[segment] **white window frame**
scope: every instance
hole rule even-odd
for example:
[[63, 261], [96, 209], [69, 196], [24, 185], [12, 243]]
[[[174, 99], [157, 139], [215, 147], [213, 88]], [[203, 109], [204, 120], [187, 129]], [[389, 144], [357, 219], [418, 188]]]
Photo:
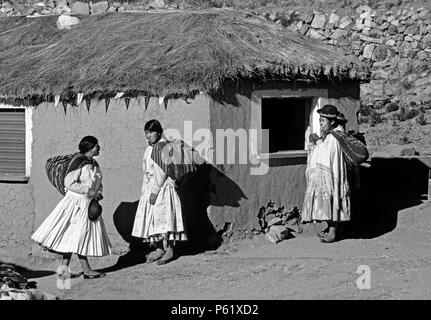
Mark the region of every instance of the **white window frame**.
[[270, 158], [286, 158], [307, 157], [308, 152], [305, 148], [305, 140], [304, 142], [304, 150], [296, 150], [282, 151], [271, 153], [262, 153], [262, 135], [260, 131], [262, 128], [262, 98], [311, 98], [312, 100], [310, 119], [311, 132], [318, 132], [319, 124], [318, 119], [320, 118], [314, 115], [318, 115], [316, 111], [322, 106], [323, 100], [328, 98], [328, 89], [311, 89], [295, 90], [287, 89], [279, 90], [275, 90], [256, 90], [252, 92], [251, 99], [251, 129], [258, 129], [257, 139], [250, 139], [250, 146], [252, 155], [253, 155], [259, 159]]
[[23, 177], [17, 176], [7, 176], [1, 173], [0, 174], [0, 181], [12, 181], [10, 182], [28, 181], [31, 175], [32, 159], [32, 146], [33, 138], [32, 134], [33, 122], [32, 123], [33, 107], [17, 106], [8, 105], [0, 102], [0, 109], [25, 109], [25, 119], [25, 174]]

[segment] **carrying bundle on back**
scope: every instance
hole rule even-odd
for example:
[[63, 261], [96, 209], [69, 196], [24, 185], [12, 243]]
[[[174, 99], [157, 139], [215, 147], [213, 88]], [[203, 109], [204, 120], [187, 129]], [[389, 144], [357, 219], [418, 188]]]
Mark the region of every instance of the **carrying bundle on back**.
[[86, 164], [90, 164], [98, 166], [97, 162], [93, 159], [89, 158], [82, 154], [78, 152], [78, 153], [56, 156], [48, 159], [46, 163], [45, 168], [48, 178], [52, 185], [64, 196], [66, 192], [64, 182], [64, 180], [67, 174], [72, 171], [81, 168]]
[[171, 141], [162, 141], [155, 144], [152, 152], [151, 157], [156, 164], [170, 177], [179, 185], [183, 184], [195, 176], [199, 168], [205, 161], [194, 148], [186, 144], [184, 141], [178, 139]]
[[62, 155], [53, 157], [47, 160], [45, 167], [46, 172], [49, 180], [54, 187], [63, 195], [65, 195], [64, 178], [65, 176], [71, 161], [77, 154], [75, 152], [74, 154]]
[[369, 157], [369, 153], [364, 143], [351, 134], [336, 130], [334, 130], [330, 133], [336, 138], [340, 145], [343, 153], [346, 159], [349, 166], [356, 166], [366, 161]]

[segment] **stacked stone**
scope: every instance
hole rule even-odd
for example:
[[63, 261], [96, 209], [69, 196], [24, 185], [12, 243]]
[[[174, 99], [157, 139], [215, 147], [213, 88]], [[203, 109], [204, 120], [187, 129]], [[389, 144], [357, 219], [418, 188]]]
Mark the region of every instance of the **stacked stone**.
[[107, 2], [109, 1], [88, 2], [68, 0], [48, 0], [44, 1], [32, 0], [0, 0], [0, 17], [5, 16], [17, 16], [24, 15], [34, 17], [46, 15], [77, 14], [87, 15], [92, 14], [97, 14], [109, 12], [116, 12], [133, 11], [157, 9], [187, 9], [191, 7], [185, 2], [178, 5], [174, 3], [168, 4], [163, 0], [145, 1], [147, 0], [135, 1], [133, 3], [123, 2]]
[[[361, 5], [355, 10], [354, 15], [340, 17], [335, 12], [325, 13], [316, 11], [306, 12], [291, 11], [271, 13], [263, 13], [264, 17], [277, 23], [290, 22], [285, 26], [291, 30], [334, 46], [336, 51], [346, 56], [356, 56], [359, 60], [369, 64], [371, 68], [371, 82], [361, 86], [361, 98], [367, 103], [390, 98], [394, 100], [403, 100], [407, 103], [413, 101], [418, 104], [431, 100], [431, 10], [423, 7], [418, 8], [406, 6], [394, 11], [383, 9], [372, 10], [369, 6]], [[287, 15], [290, 19], [284, 19]]]

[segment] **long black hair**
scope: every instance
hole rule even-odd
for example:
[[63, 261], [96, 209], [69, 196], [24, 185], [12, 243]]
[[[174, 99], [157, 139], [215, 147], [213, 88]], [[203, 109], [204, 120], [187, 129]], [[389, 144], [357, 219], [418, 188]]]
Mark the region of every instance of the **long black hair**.
[[98, 144], [98, 139], [93, 136], [84, 136], [86, 137], [82, 138], [79, 144], [79, 149], [80, 153], [84, 154], [91, 150]]
[[151, 120], [150, 120], [145, 123], [144, 130], [147, 131], [153, 132], [157, 132], [160, 134], [164, 133], [163, 132], [163, 129], [159, 121], [154, 119], [153, 119]]

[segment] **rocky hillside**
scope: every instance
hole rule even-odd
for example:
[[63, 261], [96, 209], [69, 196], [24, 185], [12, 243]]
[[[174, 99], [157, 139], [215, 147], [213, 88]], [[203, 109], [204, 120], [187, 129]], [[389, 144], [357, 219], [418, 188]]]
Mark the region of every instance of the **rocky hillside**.
[[[359, 117], [372, 149], [391, 143], [410, 143], [414, 134], [401, 130], [404, 126], [409, 130], [429, 132], [431, 100], [431, 1], [423, 0], [416, 1], [396, 0], [375, 1], [371, 0], [284, 0], [157, 0], [112, 1], [34, 0], [0, 0], [0, 16], [23, 15], [32, 16], [70, 14], [83, 15], [134, 10], [167, 9], [184, 9], [213, 7], [236, 8], [249, 11], [253, 14], [262, 16], [293, 31], [325, 42], [341, 53], [355, 56], [364, 63], [369, 64], [372, 70], [371, 81], [361, 85], [361, 96], [363, 105]], [[431, 140], [429, 135], [418, 134], [419, 151], [431, 154]]]

